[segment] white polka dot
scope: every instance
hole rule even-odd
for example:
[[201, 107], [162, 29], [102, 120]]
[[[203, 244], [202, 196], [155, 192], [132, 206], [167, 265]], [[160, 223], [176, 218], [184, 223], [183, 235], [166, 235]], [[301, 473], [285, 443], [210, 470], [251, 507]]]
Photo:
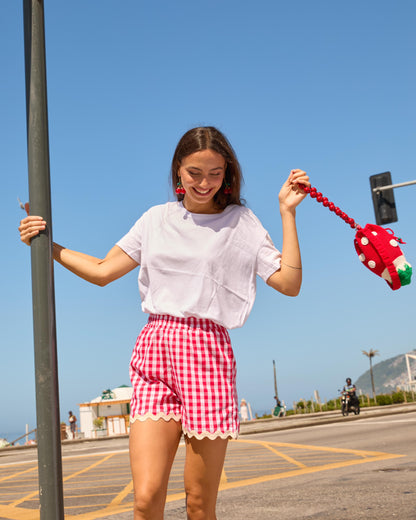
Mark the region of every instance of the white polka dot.
[[372, 234], [375, 236], [377, 236], [377, 232], [376, 231], [372, 231]]
[[398, 247], [398, 242], [396, 240], [392, 239], [391, 241], [390, 239], [390, 245], [394, 247]]
[[377, 266], [376, 265], [375, 261], [371, 260], [368, 262], [368, 266], [373, 269]]
[[366, 245], [370, 242], [369, 241], [366, 237], [362, 237], [361, 240], [362, 245]]
[[360, 261], [363, 262], [365, 261], [365, 256], [362, 252], [359, 256]]

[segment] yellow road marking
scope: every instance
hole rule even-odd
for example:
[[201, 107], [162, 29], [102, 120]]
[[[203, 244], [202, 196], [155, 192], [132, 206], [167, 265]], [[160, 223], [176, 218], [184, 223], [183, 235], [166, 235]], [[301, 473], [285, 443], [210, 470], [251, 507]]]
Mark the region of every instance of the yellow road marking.
[[[350, 466], [402, 457], [402, 455], [379, 452], [283, 443], [240, 439], [232, 443], [238, 443], [239, 447], [234, 450], [229, 450], [225, 463], [225, 468], [221, 474], [220, 491], [246, 486], [254, 485], [274, 480], [299, 476], [322, 471], [337, 469]], [[66, 520], [96, 520], [109, 515], [115, 515], [131, 510], [133, 506], [133, 501], [125, 502], [126, 497], [133, 492], [133, 484], [130, 479], [119, 494], [111, 493], [101, 493], [78, 496], [74, 494], [74, 498], [84, 498], [90, 496], [114, 497], [108, 504], [90, 504], [86, 503], [65, 507], [66, 512], [75, 509], [79, 510], [99, 507], [93, 511], [76, 514], [65, 515]], [[9, 520], [39, 520], [39, 514], [38, 510], [18, 507], [21, 503], [38, 496], [38, 490], [8, 504], [0, 504], [0, 517]], [[70, 490], [82, 488], [82, 481], [73, 481], [78, 477], [89, 472], [93, 469], [107, 461], [119, 452], [111, 452], [83, 469], [66, 476], [63, 480], [67, 482], [72, 480], [75, 487], [71, 486]], [[175, 472], [171, 474], [170, 485], [171, 492], [167, 497], [166, 503], [185, 499], [184, 491], [175, 492], [183, 487], [183, 479], [175, 479]], [[253, 465], [247, 460], [247, 464], [241, 464], [246, 450], [243, 446], [251, 444], [259, 449], [254, 449], [255, 461]], [[321, 464], [319, 454], [337, 454], [344, 455], [343, 460]], [[21, 475], [35, 471], [37, 467], [32, 467], [23, 471], [8, 475], [0, 479], [0, 483], [6, 481], [11, 481]], [[274, 474], [265, 474], [255, 477], [244, 478], [239, 472], [246, 469], [245, 474], [255, 471], [261, 472], [263, 467]], [[314, 452], [319, 456], [307, 458], [306, 464], [296, 459], [302, 455], [305, 461], [305, 452], [312, 454]], [[297, 466], [297, 468], [285, 470], [284, 461]], [[122, 461], [109, 464], [117, 469], [125, 463]], [[267, 450], [275, 455], [274, 459], [269, 455], [266, 459], [263, 450]], [[105, 471], [93, 475], [102, 477], [101, 481], [105, 479]], [[111, 487], [122, 487], [122, 482], [115, 484], [113, 478]], [[94, 489], [110, 487], [109, 485], [94, 486]], [[253, 456], [253, 450], [247, 452], [246, 457]], [[120, 470], [117, 475], [131, 475]], [[180, 482], [176, 489], [171, 485]], [[64, 499], [69, 499], [72, 495], [67, 494]], [[88, 485], [95, 480], [88, 479]], [[95, 457], [99, 455], [95, 454], [88, 456]], [[317, 462], [317, 465], [306, 465]], [[64, 458], [80, 458], [78, 456]], [[230, 478], [238, 479], [233, 482]], [[234, 460], [239, 463], [234, 464]], [[345, 460], [347, 456], [351, 457]]]
[[[102, 518], [109, 515], [114, 515], [129, 511], [131, 511], [133, 507], [133, 502], [127, 504], [123, 504], [123, 506], [115, 506], [112, 508], [107, 507], [96, 511], [74, 515], [65, 515], [65, 520], [94, 520]], [[19, 518], [15, 520], [20, 520]]]
[[306, 467], [306, 465], [281, 452], [280, 452], [275, 449], [268, 443], [263, 443], [264, 447], [265, 447], [280, 457], [293, 464], [299, 467]]
[[168, 496], [166, 502], [171, 502], [179, 500], [183, 500], [187, 497], [186, 496], [185, 492], [182, 492], [174, 494]]
[[9, 520], [40, 520], [40, 515], [37, 510], [33, 510], [19, 508], [15, 508], [10, 506], [0, 506], [0, 516]]
[[227, 482], [227, 477], [224, 469], [223, 467], [220, 481], [220, 485], [228, 483]]
[[111, 458], [116, 454], [112, 453], [111, 453], [106, 456], [98, 461], [83, 469], [64, 478], [63, 481], [65, 482], [73, 478], [89, 471], [93, 468], [98, 466], [105, 462]]
[[133, 492], [133, 481], [131, 480], [128, 485], [124, 488], [122, 492], [117, 495], [108, 506], [110, 508], [117, 505], [118, 506], [124, 499], [128, 494]]
[[[75, 473], [63, 478], [63, 482], [65, 482], [72, 478], [84, 473], [101, 464], [110, 458], [114, 456], [114, 453], [110, 453], [110, 454], [89, 466]], [[17, 506], [22, 503], [33, 498], [39, 494], [39, 490], [37, 490], [11, 503], [10, 506]]]
[[333, 469], [371, 462], [384, 460], [406, 456], [405, 455], [387, 454], [383, 454], [379, 456], [368, 459], [364, 459], [352, 460], [334, 463], [325, 464], [320, 466], [305, 467], [297, 470], [293, 470], [285, 472], [242, 480], [234, 482], [230, 482], [220, 487], [220, 490], [224, 490], [252, 485], [270, 481], [313, 473]]
[[327, 447], [308, 445], [289, 443], [273, 442], [263, 441], [247, 440], [239, 439], [231, 442], [243, 443], [260, 445], [261, 444], [266, 443], [270, 445], [282, 447], [287, 447], [305, 450], [316, 451], [322, 451], [326, 452], [337, 453], [354, 454], [358, 456], [368, 457], [372, 457], [386, 454], [384, 452], [368, 451], [358, 450], [343, 448], [337, 448]]
[[37, 470], [37, 466], [35, 466], [33, 467], [28, 469], [17, 473], [11, 474], [7, 476], [0, 479], [0, 483], [1, 482], [15, 478], [23, 474], [24, 474], [35, 471]]

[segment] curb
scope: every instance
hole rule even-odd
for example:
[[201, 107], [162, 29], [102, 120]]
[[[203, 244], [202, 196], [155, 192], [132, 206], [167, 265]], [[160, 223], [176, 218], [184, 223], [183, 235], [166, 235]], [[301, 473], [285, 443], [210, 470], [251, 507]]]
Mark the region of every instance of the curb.
[[[360, 415], [354, 415], [342, 416], [340, 411], [334, 412], [319, 412], [315, 414], [306, 414], [279, 418], [265, 419], [260, 419], [250, 422], [241, 423], [240, 430], [240, 435], [263, 433], [282, 430], [283, 431], [293, 429], [330, 424], [345, 421], [355, 421], [364, 419], [370, 417], [380, 417], [392, 415], [408, 413], [416, 411], [416, 403], [407, 403], [398, 405], [388, 405], [361, 409]], [[328, 414], [332, 414], [331, 418]]]
[[[416, 402], [414, 403], [404, 403], [396, 405], [388, 405], [366, 408], [362, 408], [360, 415], [356, 415], [342, 416], [340, 411], [328, 412], [322, 412], [294, 415], [279, 418], [257, 419], [251, 421], [241, 422], [239, 436], [277, 431], [284, 431], [294, 429], [331, 424], [346, 421], [358, 421], [370, 417], [380, 417], [392, 415], [409, 413], [416, 411]], [[121, 434], [112, 436], [93, 438], [88, 438], [65, 440], [61, 441], [62, 448], [69, 445], [91, 442], [102, 442], [115, 440], [128, 439], [129, 434]], [[0, 449], [0, 457], [2, 453], [15, 451], [37, 449], [37, 445], [24, 445], [20, 446], [8, 446]]]

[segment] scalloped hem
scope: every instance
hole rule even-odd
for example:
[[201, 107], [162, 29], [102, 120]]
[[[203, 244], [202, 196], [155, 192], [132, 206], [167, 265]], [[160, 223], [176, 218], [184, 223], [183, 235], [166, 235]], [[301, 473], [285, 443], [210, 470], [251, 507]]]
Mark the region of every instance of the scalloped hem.
[[183, 430], [183, 434], [190, 438], [194, 437], [199, 440], [201, 440], [205, 438], [209, 438], [210, 440], [214, 440], [218, 438], [224, 439], [237, 439], [239, 432], [221, 432], [219, 431], [211, 433], [212, 432], [206, 432], [198, 433], [194, 431]]
[[[199, 440], [201, 440], [205, 438], [209, 438], [210, 440], [214, 440], [218, 438], [225, 439], [238, 439], [239, 431], [219, 432], [221, 431], [214, 432], [210, 432], [206, 431], [199, 433], [195, 431], [191, 430], [183, 429], [183, 434], [190, 438], [194, 437]], [[181, 416], [176, 414], [166, 414], [162, 412], [156, 413], [158, 414], [147, 413], [143, 415], [137, 415], [133, 417], [130, 417], [130, 423], [134, 423], [136, 420], [142, 422], [143, 422], [149, 419], [155, 421], [162, 419], [166, 421], [174, 420], [181, 423]]]
[[155, 420], [153, 421], [157, 421], [160, 419], [162, 419], [166, 421], [174, 420], [178, 422], [181, 422], [181, 416], [176, 414], [170, 413], [172, 414], [166, 414], [162, 412], [156, 413], [158, 414], [153, 414], [149, 412], [143, 415], [135, 415], [134, 417], [130, 417], [130, 423], [134, 423], [137, 420], [141, 422], [143, 422], [148, 419]]

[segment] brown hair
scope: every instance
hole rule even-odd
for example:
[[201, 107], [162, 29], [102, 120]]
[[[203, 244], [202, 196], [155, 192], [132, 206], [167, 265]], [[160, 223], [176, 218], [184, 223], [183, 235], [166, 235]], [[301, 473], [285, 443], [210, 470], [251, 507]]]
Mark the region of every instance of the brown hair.
[[[241, 186], [243, 179], [241, 169], [235, 153], [231, 145], [227, 139], [219, 130], [214, 127], [198, 127], [190, 130], [183, 135], [177, 146], [172, 160], [171, 173], [172, 187], [175, 192], [179, 178], [178, 173], [182, 160], [186, 157], [196, 152], [209, 149], [214, 151], [223, 156], [226, 162], [226, 167], [223, 185], [214, 197], [214, 202], [219, 209], [223, 209], [230, 204], [242, 205], [243, 203], [240, 197]], [[224, 194], [225, 183], [230, 184], [231, 194]], [[176, 194], [178, 202], [184, 199], [184, 194]]]

